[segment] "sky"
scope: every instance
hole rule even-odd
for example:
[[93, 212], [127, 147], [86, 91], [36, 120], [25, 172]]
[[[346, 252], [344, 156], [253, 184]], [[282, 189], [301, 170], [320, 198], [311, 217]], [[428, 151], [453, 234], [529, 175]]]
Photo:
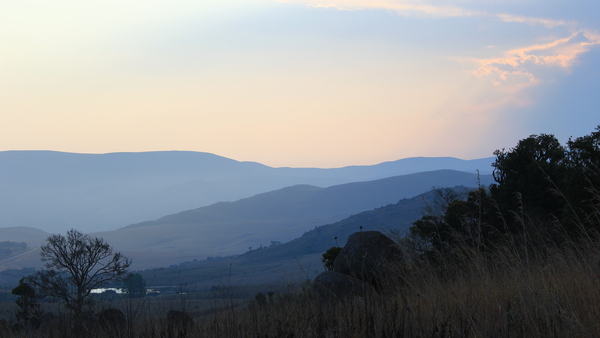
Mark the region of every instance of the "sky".
[[90, 153], [184, 150], [208, 152], [242, 161], [253, 161], [276, 167], [335, 167], [373, 164], [416, 156], [447, 156], [469, 159], [492, 157], [495, 149], [510, 148], [530, 134], [555, 134], [561, 141], [591, 133], [600, 123], [600, 19], [600, 2], [584, 0], [230, 0], [181, 0], [25, 1], [2, 0], [0, 10], [0, 150], [49, 150]]

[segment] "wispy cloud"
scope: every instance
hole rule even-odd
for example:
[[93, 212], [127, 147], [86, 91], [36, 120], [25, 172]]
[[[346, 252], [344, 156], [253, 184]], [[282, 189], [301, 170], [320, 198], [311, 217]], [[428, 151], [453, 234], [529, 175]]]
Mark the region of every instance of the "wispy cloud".
[[371, 1], [363, 0], [336, 0], [330, 1], [308, 0], [275, 0], [284, 3], [303, 3], [309, 6], [319, 8], [335, 8], [341, 10], [352, 10], [381, 9], [392, 10], [403, 15], [416, 15], [421, 16], [425, 15], [439, 17], [449, 17], [473, 16], [485, 14], [483, 12], [473, 11], [454, 6], [442, 6], [430, 4], [425, 1], [419, 0], [375, 0]]
[[541, 18], [520, 16], [507, 14], [496, 14], [492, 15], [504, 22], [510, 22], [523, 23], [531, 25], [542, 25], [548, 28], [552, 28], [560, 26], [564, 26], [568, 25], [573, 26], [577, 24], [574, 22], [570, 22], [562, 20], [556, 20]]
[[[592, 30], [581, 28], [577, 22], [536, 17], [532, 17], [503, 13], [494, 13], [489, 11], [466, 9], [448, 2], [441, 5], [431, 0], [291, 0], [285, 2], [303, 3], [309, 6], [316, 7], [336, 8], [342, 10], [363, 10], [376, 9], [389, 10], [405, 16], [450, 17], [472, 17], [487, 18], [507, 23], [516, 23], [544, 27], [549, 30], [564, 26], [564, 34], [569, 36], [561, 38], [555, 38], [552, 42], [538, 43], [546, 37], [540, 37], [529, 45], [504, 51], [495, 47], [499, 56], [486, 59], [471, 58], [476, 68], [468, 72], [479, 78], [489, 79], [496, 89], [500, 88], [511, 95], [531, 86], [537, 85], [543, 82], [542, 75], [547, 74], [549, 69], [567, 69], [573, 66], [581, 55], [587, 52], [595, 45], [600, 44], [600, 34]], [[560, 34], [555, 30], [548, 34]]]
[[485, 59], [472, 59], [479, 67], [471, 73], [478, 77], [491, 77], [494, 85], [499, 86], [506, 84], [518, 85], [521, 88], [539, 83], [539, 80], [535, 74], [541, 68], [556, 67], [565, 69], [570, 68], [581, 54], [589, 51], [591, 47], [600, 43], [600, 36], [592, 32], [578, 31], [565, 38], [557, 39], [551, 42], [543, 44], [536, 44], [529, 46], [510, 50], [505, 52], [503, 56], [495, 58]]
[[544, 18], [531, 17], [515, 15], [504, 13], [491, 13], [487, 11], [479, 10], [474, 10], [451, 5], [441, 5], [425, 0], [333, 0], [329, 1], [311, 0], [274, 0], [283, 3], [303, 3], [310, 7], [321, 8], [335, 8], [339, 10], [355, 10], [378, 9], [392, 10], [402, 15], [429, 16], [436, 17], [487, 17], [496, 18], [504, 22], [511, 22], [522, 23], [532, 25], [542, 25], [551, 28], [559, 26], [572, 25], [577, 23], [561, 20], [556, 20]]

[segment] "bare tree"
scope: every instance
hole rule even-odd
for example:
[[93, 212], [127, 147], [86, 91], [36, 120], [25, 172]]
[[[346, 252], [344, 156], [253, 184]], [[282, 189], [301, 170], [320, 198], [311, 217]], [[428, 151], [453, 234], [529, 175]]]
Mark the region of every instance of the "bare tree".
[[67, 306], [77, 313], [81, 313], [86, 305], [91, 304], [91, 290], [108, 282], [123, 279], [131, 261], [120, 253], [116, 252], [101, 238], [94, 238], [84, 234], [74, 229], [70, 229], [65, 237], [56, 233], [46, 238], [47, 244], [41, 247], [41, 258], [47, 270], [43, 270], [30, 277], [30, 282], [37, 287], [42, 295], [53, 297], [65, 302]]

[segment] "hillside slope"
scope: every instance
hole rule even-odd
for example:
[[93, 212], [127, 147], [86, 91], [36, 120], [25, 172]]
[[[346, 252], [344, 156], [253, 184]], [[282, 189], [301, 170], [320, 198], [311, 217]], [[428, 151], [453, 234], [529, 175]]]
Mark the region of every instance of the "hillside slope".
[[372, 180], [424, 171], [449, 169], [472, 172], [479, 168], [483, 175], [491, 171], [492, 158], [467, 161], [451, 158], [411, 158], [369, 166], [355, 166], [331, 169], [301, 168], [273, 168], [257, 163], [236, 161], [208, 153], [190, 152], [167, 152], [80, 154], [43, 151], [0, 151], [0, 227], [28, 226], [51, 232], [64, 232], [73, 227], [85, 232], [113, 230], [125, 225], [155, 219], [165, 215], [212, 204], [221, 201], [233, 201], [293, 185], [304, 184], [325, 187], [352, 182]]
[[[285, 284], [315, 278], [323, 269], [320, 258], [325, 251], [336, 244], [343, 246], [352, 233], [363, 231], [377, 230], [385, 232], [394, 231], [401, 233], [407, 230], [413, 222], [422, 216], [424, 205], [434, 197], [430, 191], [421, 195], [401, 200], [396, 203], [360, 213], [334, 223], [320, 226], [308, 231], [298, 238], [280, 245], [250, 251], [236, 257], [224, 258], [217, 258], [201, 261], [183, 263], [170, 268], [152, 269], [141, 272], [147, 280], [151, 280], [157, 285], [176, 285], [184, 280], [187, 286], [202, 289], [229, 283], [240, 285], [271, 284]], [[455, 189], [466, 190], [463, 186]]]
[[[287, 242], [320, 225], [333, 223], [360, 212], [395, 203], [404, 198], [408, 198], [425, 192], [434, 187], [477, 186], [477, 176], [473, 174], [448, 170], [436, 171], [406, 175], [367, 182], [352, 183], [323, 188], [305, 185], [299, 185], [261, 194], [234, 202], [224, 202], [163, 217], [155, 221], [134, 224], [115, 231], [95, 233], [93, 235], [105, 238], [111, 245], [134, 259], [134, 268], [144, 268], [168, 265], [190, 259], [204, 259], [210, 256], [224, 256], [242, 253], [252, 248], [270, 245], [272, 241]], [[480, 176], [481, 184], [489, 184], [492, 179], [490, 175]]]

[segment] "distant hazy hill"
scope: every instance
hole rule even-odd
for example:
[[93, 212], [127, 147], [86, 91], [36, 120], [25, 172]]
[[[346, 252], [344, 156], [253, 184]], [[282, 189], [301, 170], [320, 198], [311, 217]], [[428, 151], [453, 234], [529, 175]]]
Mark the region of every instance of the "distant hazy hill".
[[27, 245], [26, 253], [16, 255], [6, 259], [0, 259], [0, 271], [7, 269], [18, 269], [26, 267], [41, 267], [42, 264], [40, 260], [38, 248], [45, 243], [45, 239], [51, 234], [38, 229], [27, 227], [11, 227], [7, 228], [0, 228], [0, 241], [25, 242]]
[[44, 151], [0, 151], [0, 227], [29, 226], [52, 232], [64, 232], [73, 227], [85, 232], [115, 229], [124, 225], [158, 218], [164, 215], [208, 205], [221, 201], [232, 201], [292, 185], [305, 184], [323, 187], [352, 182], [365, 181], [419, 172], [446, 169], [473, 172], [478, 168], [482, 174], [490, 174], [493, 158], [468, 161], [451, 158], [411, 158], [369, 166], [355, 166], [333, 169], [295, 168], [273, 168], [257, 163], [236, 161], [208, 153], [188, 152], [155, 152], [135, 153], [79, 154]]
[[35, 228], [27, 227], [12, 227], [8, 228], [0, 228], [0, 241], [26, 242], [29, 247], [38, 247], [42, 245], [46, 239], [50, 234], [41, 230]]
[[[209, 256], [238, 254], [247, 251], [249, 247], [255, 248], [270, 245], [272, 241], [287, 242], [318, 226], [335, 222], [357, 213], [397, 202], [401, 199], [411, 197], [425, 192], [436, 186], [468, 186], [473, 187], [477, 185], [477, 176], [473, 174], [448, 170], [441, 170], [393, 177], [374, 181], [344, 184], [326, 188], [304, 185], [293, 186], [262, 194], [233, 202], [224, 202], [163, 217], [155, 221], [134, 224], [115, 231], [95, 233], [93, 235], [105, 238], [111, 245], [134, 259], [134, 269], [168, 265], [190, 259], [203, 259]], [[482, 184], [489, 184], [492, 180], [490, 175], [484, 175], [480, 178]]]
[[[323, 270], [320, 260], [321, 254], [336, 243], [334, 237], [338, 237], [337, 243], [343, 247], [349, 235], [360, 230], [361, 225], [363, 231], [376, 230], [384, 231], [395, 230], [404, 231], [416, 220], [422, 216], [425, 201], [431, 199], [431, 193], [427, 192], [421, 195], [405, 199], [371, 210], [359, 213], [337, 222], [316, 227], [287, 243], [261, 249], [256, 249], [233, 258], [217, 258], [205, 260], [196, 255], [182, 256], [172, 252], [149, 251], [145, 252], [126, 252], [127, 255], [133, 257], [135, 262], [145, 258], [161, 268], [148, 270], [141, 273], [154, 285], [178, 285], [183, 282], [190, 288], [208, 288], [212, 286], [241, 285], [303, 281], [307, 278], [313, 278]], [[29, 255], [28, 259], [2, 268], [18, 268], [34, 266], [39, 267], [39, 250]], [[210, 236], [203, 236], [195, 240], [199, 248], [211, 240]], [[132, 234], [120, 230], [112, 233], [126, 238]], [[21, 275], [17, 275], [11, 279], [10, 275], [5, 280], [18, 281]], [[164, 267], [186, 261], [190, 262], [176, 265], [169, 268]], [[142, 230], [147, 226], [140, 226], [134, 230]], [[134, 264], [133, 269], [140, 269], [139, 265]], [[273, 197], [284, 192], [274, 192]], [[146, 264], [143, 268], [150, 267], [154, 264]], [[116, 239], [111, 237], [109, 244]], [[32, 263], [37, 258], [38, 264]], [[154, 238], [158, 243], [160, 238]], [[4, 279], [0, 275], [0, 282]]]

